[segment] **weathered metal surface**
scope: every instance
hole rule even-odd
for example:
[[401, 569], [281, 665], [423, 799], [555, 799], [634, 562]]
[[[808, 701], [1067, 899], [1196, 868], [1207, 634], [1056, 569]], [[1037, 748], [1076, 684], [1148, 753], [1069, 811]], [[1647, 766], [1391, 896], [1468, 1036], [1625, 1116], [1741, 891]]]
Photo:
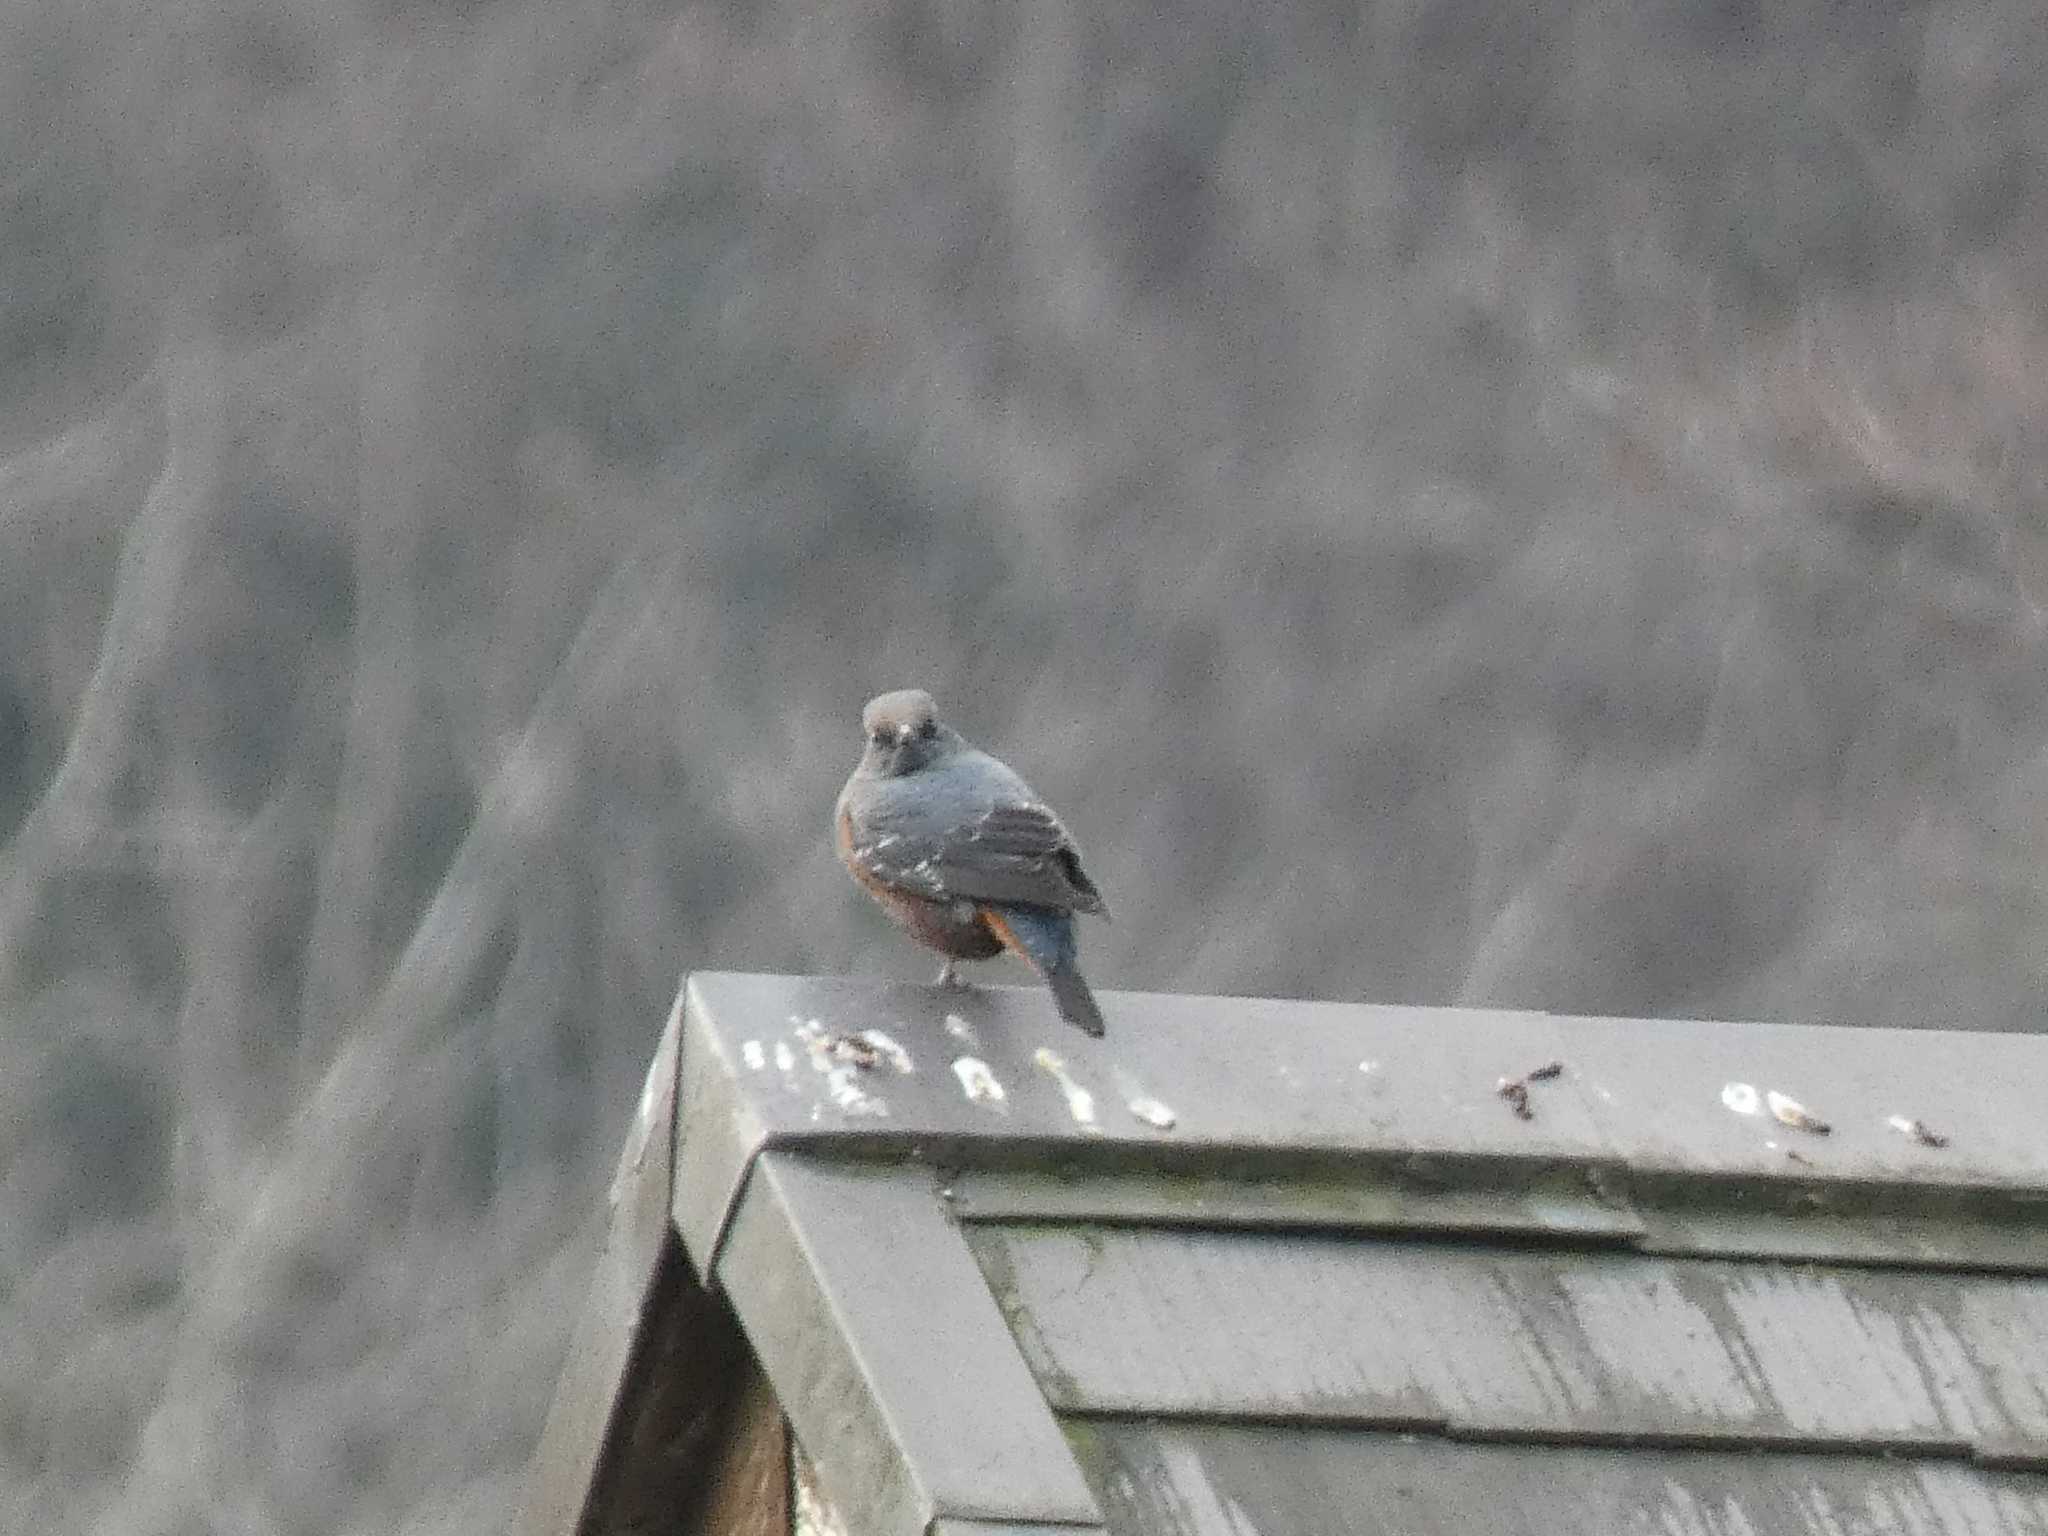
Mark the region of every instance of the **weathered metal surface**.
[[[676, 1220], [700, 1269], [712, 1262], [750, 1158], [764, 1148], [795, 1145], [852, 1156], [900, 1156], [913, 1151], [935, 1162], [979, 1166], [1074, 1164], [1096, 1172], [1122, 1161], [1150, 1168], [1258, 1162], [1265, 1172], [1341, 1157], [1361, 1169], [1376, 1158], [1425, 1178], [1513, 1155], [1541, 1164], [1597, 1162], [1591, 1119], [1569, 1089], [1553, 1096], [1541, 1120], [1519, 1123], [1497, 1097], [1486, 1071], [1455, 1066], [1456, 1038], [1412, 1029], [1412, 1053], [1430, 1067], [1400, 1089], [1360, 1064], [1383, 1010], [1172, 997], [1145, 998], [1162, 1017], [1101, 1043], [1062, 1026], [1037, 989], [980, 988], [967, 991], [831, 980], [698, 974], [688, 982], [682, 1072], [683, 1121]], [[1501, 1059], [1537, 1065], [1551, 1043], [1542, 1015], [1473, 1014], [1505, 1030]], [[834, 1042], [875, 1033], [892, 1047], [862, 1067]]]
[[1097, 1507], [957, 1228], [949, 1222], [926, 1169], [850, 1166], [773, 1152], [758, 1159], [714, 1271], [736, 1312], [831, 1500], [865, 1536], [922, 1536], [935, 1519], [1061, 1526], [1069, 1536], [1101, 1528]]
[[[710, 1264], [751, 1159], [766, 1147], [799, 1145], [849, 1156], [920, 1156], [969, 1171], [1068, 1164], [1090, 1173], [1219, 1173], [1246, 1178], [1428, 1179], [1464, 1186], [1573, 1168], [1609, 1209], [1646, 1205], [1638, 1187], [1655, 1189], [1682, 1219], [1662, 1224], [1679, 1247], [1703, 1183], [1744, 1214], [1838, 1217], [1817, 1253], [1938, 1262], [1971, 1234], [1956, 1230], [1929, 1249], [1926, 1226], [1891, 1248], [1882, 1221], [1851, 1232], [1840, 1224], [1874, 1215], [1954, 1222], [1957, 1199], [1994, 1228], [2048, 1230], [2048, 1120], [2030, 1100], [2048, 1076], [2048, 1037], [1560, 1018], [1547, 1015], [1125, 994], [1114, 1011], [1126, 1024], [1098, 1043], [1061, 1026], [1038, 989], [956, 989], [837, 980], [698, 974], [688, 983], [677, 1223], [699, 1268]], [[1526, 1204], [1504, 1212], [1508, 1230], [1549, 1230], [1547, 1216]], [[1522, 1081], [1531, 1119], [1496, 1091], [1502, 1078]], [[1564, 1231], [1587, 1219], [1586, 1201], [1552, 1207]], [[1776, 1234], [1774, 1251], [1801, 1252], [1797, 1221]], [[2002, 1245], [2012, 1263], [2035, 1251], [2027, 1241]]]
[[[2048, 1195], [2048, 1118], [2041, 1099], [2048, 1090], [2048, 1035], [1792, 1025], [1560, 1017], [1564, 1058], [1578, 1085], [1595, 1101], [1602, 1128], [1621, 1160], [1640, 1173], [1755, 1175], [1812, 1181], [2006, 1189]], [[1787, 1100], [1830, 1129], [1818, 1135], [1779, 1117], [1772, 1099], [1791, 1118]], [[1756, 1091], [1754, 1113], [1729, 1106], [1748, 1104], [1744, 1086]]]
[[945, 1196], [961, 1221], [1045, 1220], [1283, 1230], [1298, 1229], [1547, 1235], [1586, 1241], [1635, 1242], [1646, 1228], [1634, 1208], [1609, 1196], [1575, 1169], [1493, 1165], [1491, 1180], [1464, 1168], [1465, 1183], [1390, 1166], [1346, 1176], [1308, 1171], [1282, 1179], [1208, 1174], [1081, 1172], [1062, 1174], [1024, 1170], [960, 1170], [947, 1178]]
[[1714, 1202], [1711, 1191], [1674, 1192], [1673, 1198], [1644, 1200], [1638, 1248], [1653, 1253], [1975, 1269], [2048, 1275], [2048, 1220], [2014, 1221], [2008, 1212], [1993, 1208], [1972, 1213], [1961, 1199], [1947, 1215], [1889, 1211], [1881, 1208], [1847, 1212], [1830, 1209], [1826, 1187], [1797, 1202], [1790, 1211]]
[[584, 1308], [573, 1335], [542, 1436], [530, 1464], [528, 1499], [520, 1528], [531, 1536], [557, 1536], [579, 1529], [604, 1472], [606, 1448], [620, 1414], [632, 1360], [646, 1348], [659, 1309], [650, 1305], [657, 1295], [665, 1246], [672, 1245], [670, 1221], [678, 1053], [682, 1029], [681, 1000], [667, 1022], [654, 1056], [610, 1194], [610, 1224]]
[[[2048, 1038], [1634, 1021], [1127, 994], [1112, 1010], [1127, 1026], [1094, 1043], [1059, 1024], [1040, 991], [699, 975], [671, 1018], [614, 1191], [614, 1226], [537, 1460], [527, 1532], [779, 1531], [791, 1521], [780, 1403], [811, 1447], [848, 1529], [899, 1536], [1069, 1536], [1109, 1528], [1127, 1532], [1654, 1531], [1659, 1536], [2047, 1532], [2048, 1285], [1989, 1272], [2048, 1273], [2048, 1122], [2030, 1102], [2048, 1078]], [[1518, 1079], [1530, 1119], [1495, 1089]], [[1150, 1426], [1100, 1415], [1167, 1415]]]
[[[1498, 1061], [1526, 1071], [1556, 1051], [1554, 1028], [1543, 1015], [1470, 1013], [1464, 1033], [1417, 1026], [1414, 1011], [1149, 995], [1119, 1014], [1145, 1020], [1098, 1043], [1061, 1024], [1038, 989], [955, 989], [839, 980], [696, 974], [688, 981], [683, 1066], [684, 1124], [677, 1219], [693, 1258], [710, 1263], [751, 1152], [796, 1144], [853, 1155], [921, 1155], [982, 1166], [1071, 1160], [1097, 1169], [1123, 1161], [1168, 1166], [1252, 1157], [1293, 1163], [1334, 1156], [1411, 1165], [1506, 1158], [1583, 1163], [1599, 1160], [1599, 1136], [1580, 1096], [1566, 1085], [1547, 1095], [1537, 1120], [1519, 1122], [1494, 1093]], [[876, 1031], [889, 1046], [863, 1067], [833, 1044]], [[1398, 1035], [1400, 1067], [1374, 1060]]]
[[1447, 1429], [1460, 1435], [1555, 1440], [1869, 1448], [1984, 1456], [2048, 1469], [2048, 1283], [1991, 1276], [1671, 1260], [1618, 1252], [1530, 1251], [1343, 1238], [1022, 1225], [972, 1228], [970, 1243], [1053, 1405], [1063, 1411], [1334, 1421]]
[[1072, 1443], [1098, 1489], [1113, 1531], [1151, 1536], [1474, 1536], [1906, 1536], [2039, 1536], [2048, 1529], [2048, 1477], [1987, 1471], [1961, 1463], [1861, 1457], [1461, 1444], [1434, 1437], [1292, 1427], [1085, 1421], [1069, 1424]]

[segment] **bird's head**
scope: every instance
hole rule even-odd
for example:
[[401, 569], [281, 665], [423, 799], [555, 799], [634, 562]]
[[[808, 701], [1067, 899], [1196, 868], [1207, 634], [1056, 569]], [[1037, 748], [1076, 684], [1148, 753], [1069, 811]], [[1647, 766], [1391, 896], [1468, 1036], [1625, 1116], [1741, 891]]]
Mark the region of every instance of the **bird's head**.
[[916, 772], [962, 744], [959, 736], [937, 718], [934, 701], [925, 690], [905, 689], [879, 695], [866, 705], [861, 719], [866, 740], [861, 767], [875, 777], [890, 778]]

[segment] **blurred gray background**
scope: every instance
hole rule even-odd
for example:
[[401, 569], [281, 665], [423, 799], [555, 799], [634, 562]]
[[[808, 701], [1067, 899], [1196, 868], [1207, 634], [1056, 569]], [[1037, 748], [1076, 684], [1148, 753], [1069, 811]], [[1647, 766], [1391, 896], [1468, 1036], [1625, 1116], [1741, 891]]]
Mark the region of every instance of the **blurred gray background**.
[[0, 42], [0, 1527], [68, 1534], [486, 1532], [507, 1518], [596, 1249], [606, 1182], [677, 973], [692, 966], [926, 975], [831, 861], [825, 822], [869, 693], [918, 682], [1063, 808], [1120, 918], [1086, 938], [1099, 986], [1890, 1024], [2033, 1029], [2043, 1013], [2048, 419], [2048, 37], [2034, 0], [1862, 5], [1806, 0], [1137, 4], [1122, 0], [619, 0], [10, 0]]

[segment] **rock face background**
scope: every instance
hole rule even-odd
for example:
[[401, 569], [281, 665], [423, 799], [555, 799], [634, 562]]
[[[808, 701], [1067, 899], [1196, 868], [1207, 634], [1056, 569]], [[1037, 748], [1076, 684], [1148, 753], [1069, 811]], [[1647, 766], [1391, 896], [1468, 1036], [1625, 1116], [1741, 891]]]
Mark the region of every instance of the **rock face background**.
[[2037, 1027], [2047, 913], [2048, 35], [2031, 0], [1856, 7], [1802, 0], [1145, 5], [1116, 0], [671, 4], [569, 0], [16, 0], [0, 24], [0, 1527], [59, 1534], [487, 1532], [507, 1517], [595, 1250], [603, 1188], [677, 973], [689, 967], [924, 973], [835, 868], [823, 826], [869, 693], [918, 681], [1066, 810], [1120, 919], [1088, 935], [1099, 985], [1892, 1024]]

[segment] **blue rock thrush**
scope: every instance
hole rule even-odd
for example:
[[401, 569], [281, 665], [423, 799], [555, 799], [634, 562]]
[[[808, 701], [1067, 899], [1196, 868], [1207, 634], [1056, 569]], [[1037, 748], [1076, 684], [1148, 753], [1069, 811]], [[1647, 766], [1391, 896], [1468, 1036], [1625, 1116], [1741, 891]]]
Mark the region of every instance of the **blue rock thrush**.
[[1062, 1017], [1093, 1037], [1104, 1034], [1104, 1019], [1079, 968], [1075, 912], [1106, 914], [1105, 905], [1059, 819], [1008, 766], [971, 745], [937, 718], [933, 699], [921, 689], [880, 694], [864, 707], [864, 753], [838, 798], [835, 815], [837, 853], [854, 877], [913, 937], [946, 957], [937, 982], [959, 985], [955, 962], [991, 958], [1007, 947], [1046, 980]]

